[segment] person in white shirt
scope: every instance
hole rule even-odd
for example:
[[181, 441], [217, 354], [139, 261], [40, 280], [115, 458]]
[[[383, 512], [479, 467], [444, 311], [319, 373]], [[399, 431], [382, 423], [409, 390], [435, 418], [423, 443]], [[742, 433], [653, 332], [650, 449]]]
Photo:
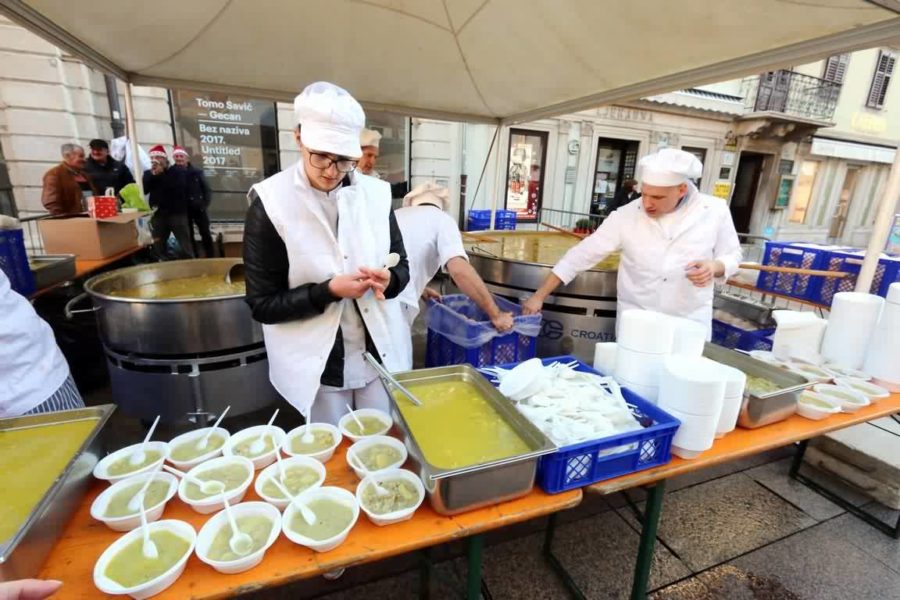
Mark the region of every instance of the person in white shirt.
[[479, 275], [469, 263], [456, 222], [445, 212], [449, 204], [449, 190], [429, 182], [415, 188], [403, 198], [403, 208], [398, 209], [395, 214], [402, 234], [410, 265], [410, 282], [399, 297], [408, 322], [411, 326], [419, 311], [419, 298], [439, 300], [441, 295], [427, 286], [440, 268], [445, 268], [455, 283], [488, 317], [498, 331], [505, 332], [513, 328], [513, 318], [511, 313], [501, 311]]
[[362, 153], [357, 165], [357, 170], [363, 174], [380, 178], [380, 176], [375, 169], [376, 162], [380, 154], [380, 142], [382, 135], [377, 131], [365, 128], [361, 130], [360, 139], [360, 145]]
[[45, 321], [39, 317], [28, 300], [13, 290], [5, 273], [0, 269], [0, 418], [83, 408], [84, 403], [71, 376], [67, 362], [55, 341], [53, 331]]
[[639, 201], [631, 202], [612, 213], [595, 232], [569, 251], [555, 266], [545, 282], [523, 305], [523, 314], [539, 313], [546, 298], [560, 285], [567, 284], [580, 273], [591, 268], [615, 250], [621, 252], [617, 281], [617, 311], [633, 308], [653, 310], [694, 320], [706, 326], [709, 338], [711, 327], [714, 279], [724, 280], [738, 270], [742, 252], [728, 206], [723, 200], [700, 193], [690, 180], [702, 175], [702, 165], [696, 157], [682, 150], [668, 148], [640, 159], [639, 168], [642, 195]]

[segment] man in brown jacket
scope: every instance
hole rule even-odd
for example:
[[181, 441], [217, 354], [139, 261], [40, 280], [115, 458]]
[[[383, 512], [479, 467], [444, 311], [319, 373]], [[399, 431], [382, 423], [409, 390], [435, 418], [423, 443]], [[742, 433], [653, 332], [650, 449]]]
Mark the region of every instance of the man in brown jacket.
[[43, 178], [42, 203], [51, 215], [59, 215], [83, 212], [86, 208], [81, 199], [100, 194], [94, 187], [90, 178], [84, 171], [85, 161], [85, 153], [82, 146], [75, 144], [63, 144], [61, 148], [62, 162], [46, 172]]

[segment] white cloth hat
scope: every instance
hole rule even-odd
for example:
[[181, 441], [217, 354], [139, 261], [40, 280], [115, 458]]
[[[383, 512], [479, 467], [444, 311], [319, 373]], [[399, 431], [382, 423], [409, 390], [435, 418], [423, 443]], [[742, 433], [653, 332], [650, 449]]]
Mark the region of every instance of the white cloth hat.
[[648, 155], [642, 158], [639, 163], [639, 180], [644, 184], [665, 187], [680, 185], [688, 180], [697, 178], [702, 175], [703, 165], [694, 155], [682, 150], [671, 148], [665, 148], [653, 154]]
[[403, 207], [416, 206], [423, 204], [434, 204], [445, 212], [449, 206], [449, 190], [432, 182], [428, 182], [416, 187], [403, 197]]
[[301, 142], [309, 149], [357, 159], [363, 155], [360, 145], [360, 133], [365, 123], [365, 115], [361, 106], [346, 90], [327, 82], [316, 82], [307, 86], [294, 100], [294, 119], [301, 127]]
[[382, 134], [377, 131], [365, 128], [361, 131], [360, 140], [360, 146], [364, 147], [369, 146], [379, 147], [380, 141]]

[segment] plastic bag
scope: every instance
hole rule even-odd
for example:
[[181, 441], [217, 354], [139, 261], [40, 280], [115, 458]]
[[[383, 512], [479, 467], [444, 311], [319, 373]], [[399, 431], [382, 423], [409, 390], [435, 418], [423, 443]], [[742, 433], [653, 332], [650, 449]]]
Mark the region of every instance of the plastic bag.
[[139, 169], [135, 171], [133, 154], [131, 144], [126, 136], [121, 136], [110, 141], [110, 154], [115, 160], [122, 161], [129, 169], [136, 180], [142, 176], [143, 172], [151, 168], [151, 162], [148, 154], [139, 145]]
[[119, 195], [123, 201], [123, 208], [132, 208], [141, 211], [149, 211], [150, 208], [136, 184], [132, 183], [123, 187]]
[[427, 328], [447, 338], [450, 342], [465, 348], [474, 348], [482, 346], [496, 337], [515, 333], [529, 337], [535, 337], [540, 333], [542, 318], [540, 314], [526, 316], [521, 314], [521, 306], [505, 299], [494, 296], [494, 299], [501, 311], [514, 313], [514, 325], [512, 331], [501, 333], [496, 330], [485, 313], [478, 308], [473, 301], [463, 294], [444, 295], [441, 302], [430, 301], [426, 317]]

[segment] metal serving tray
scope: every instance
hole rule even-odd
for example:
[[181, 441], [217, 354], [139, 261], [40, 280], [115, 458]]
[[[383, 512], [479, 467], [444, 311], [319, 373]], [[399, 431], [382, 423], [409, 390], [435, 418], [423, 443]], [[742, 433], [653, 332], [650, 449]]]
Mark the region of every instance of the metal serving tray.
[[48, 287], [60, 282], [74, 278], [76, 271], [75, 254], [60, 254], [58, 255], [36, 255], [28, 258], [29, 264], [34, 276], [36, 289], [40, 289]]
[[740, 297], [723, 291], [720, 291], [715, 294], [713, 305], [714, 309], [720, 309], [759, 324], [761, 327], [766, 328], [774, 327], [775, 323], [772, 314], [775, 309], [774, 306], [759, 302], [749, 298]]
[[102, 441], [99, 434], [109, 417], [115, 409], [115, 405], [108, 404], [95, 407], [10, 418], [0, 420], [0, 430], [41, 427], [85, 419], [96, 419], [96, 424], [60, 475], [34, 507], [17, 532], [9, 539], [0, 541], [0, 582], [36, 576], [67, 522], [81, 501], [91, 482], [93, 469], [102, 456]]
[[801, 391], [810, 385], [805, 377], [756, 359], [746, 354], [709, 343], [705, 343], [704, 356], [720, 363], [735, 367], [748, 375], [764, 378], [780, 386], [779, 390], [760, 396], [750, 394], [745, 391], [743, 403], [738, 422], [739, 426], [750, 429], [756, 428], [787, 419], [796, 411], [796, 405]]
[[391, 411], [394, 422], [402, 432], [404, 443], [429, 495], [432, 506], [438, 514], [451, 515], [516, 498], [529, 493], [533, 487], [539, 457], [556, 451], [557, 447], [529, 421], [493, 386], [471, 365], [455, 365], [393, 374], [397, 381], [405, 386], [429, 382], [462, 381], [472, 384], [530, 448], [530, 452], [498, 460], [450, 470], [440, 468], [428, 463], [416, 440], [398, 407], [396, 402], [409, 402], [404, 397], [397, 401], [391, 393], [392, 404]]

